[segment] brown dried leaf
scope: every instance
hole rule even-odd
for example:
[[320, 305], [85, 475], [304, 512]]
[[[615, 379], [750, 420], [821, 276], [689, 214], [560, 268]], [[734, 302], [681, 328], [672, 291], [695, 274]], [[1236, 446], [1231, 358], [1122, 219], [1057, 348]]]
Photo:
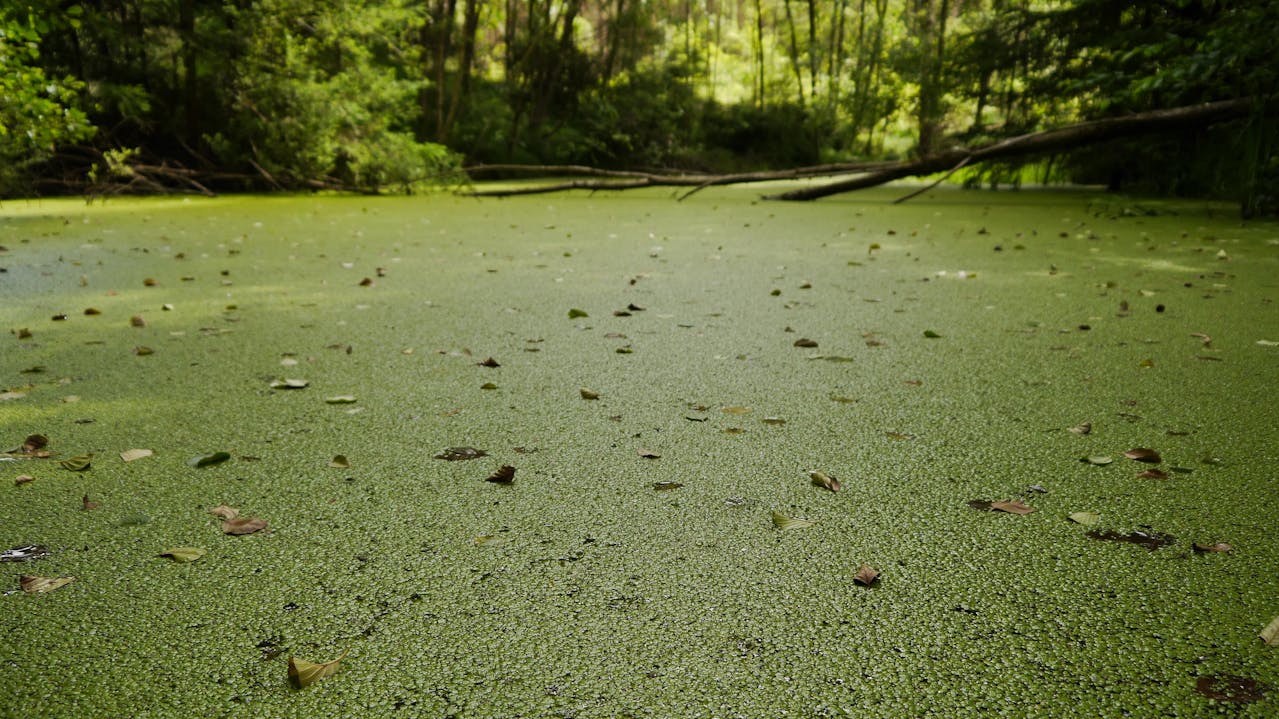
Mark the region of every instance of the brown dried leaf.
[[28, 593], [42, 593], [52, 591], [62, 587], [75, 580], [75, 577], [58, 577], [54, 578], [29, 575], [24, 575], [20, 577], [20, 586], [23, 592]]
[[140, 315], [135, 315], [130, 318], [130, 324], [132, 327], [139, 328], [146, 327], [147, 323], [144, 318]]
[[1123, 455], [1127, 458], [1137, 461], [1156, 464], [1162, 462], [1161, 456], [1154, 450], [1146, 448], [1134, 448], [1124, 452]]
[[239, 509], [222, 504], [208, 509], [208, 513], [222, 518], [225, 520], [231, 520], [237, 518], [239, 515]]
[[515, 476], [516, 468], [510, 465], [502, 465], [495, 473], [488, 477], [484, 481], [501, 484], [508, 485], [513, 483]]
[[492, 357], [487, 357], [487, 358], [477, 363], [477, 365], [485, 367], [494, 368], [501, 367], [500, 363]]
[[869, 565], [864, 564], [860, 566], [854, 578], [855, 583], [865, 586], [870, 586], [878, 580], [880, 573]]
[[1035, 512], [1035, 508], [1028, 506], [1017, 500], [1011, 501], [1003, 501], [991, 502], [990, 507], [992, 511], [999, 511], [1021, 515], [1026, 515]]
[[793, 343], [793, 346], [801, 348], [816, 348], [819, 346], [816, 341], [808, 338], [800, 338]]
[[245, 535], [255, 533], [263, 530], [267, 528], [267, 521], [260, 518], [246, 517], [237, 517], [223, 521], [222, 530], [225, 534], [232, 535]]
[[15, 486], [18, 486], [34, 481], [36, 477], [29, 475], [24, 474], [16, 477], [15, 480]]

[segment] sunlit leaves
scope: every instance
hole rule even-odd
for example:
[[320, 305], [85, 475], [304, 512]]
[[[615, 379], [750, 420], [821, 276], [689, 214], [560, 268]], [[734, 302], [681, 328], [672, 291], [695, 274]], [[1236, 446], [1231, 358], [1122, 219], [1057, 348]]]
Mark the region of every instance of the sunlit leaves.
[[340, 656], [333, 660], [322, 663], [316, 663], [290, 656], [288, 667], [288, 677], [298, 689], [304, 688], [318, 681], [329, 677], [335, 674], [339, 668], [339, 664], [347, 655], [346, 651]]
[[780, 530], [785, 531], [810, 527], [817, 523], [806, 519], [792, 517], [788, 516], [774, 510], [771, 515], [774, 526]]
[[188, 466], [196, 468], [203, 468], [219, 464], [225, 462], [231, 458], [230, 453], [223, 451], [193, 457], [187, 461]]
[[29, 594], [44, 593], [56, 590], [74, 581], [76, 577], [45, 577], [28, 575], [24, 575], [19, 578], [20, 586], [22, 591]]
[[817, 470], [807, 472], [813, 485], [826, 489], [832, 492], [838, 492], [841, 488], [841, 484], [837, 478], [824, 472]]
[[121, 460], [127, 463], [148, 457], [153, 456], [153, 451], [149, 449], [129, 449], [120, 453]]
[[162, 552], [157, 556], [168, 558], [178, 563], [188, 563], [196, 561], [205, 555], [207, 550], [197, 547], [173, 547]]

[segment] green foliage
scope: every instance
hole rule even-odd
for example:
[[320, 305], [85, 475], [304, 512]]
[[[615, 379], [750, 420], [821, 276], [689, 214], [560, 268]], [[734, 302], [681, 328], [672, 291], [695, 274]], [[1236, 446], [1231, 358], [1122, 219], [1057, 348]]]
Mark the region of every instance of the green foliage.
[[40, 36], [37, 22], [29, 17], [20, 17], [7, 12], [0, 12], [0, 193], [15, 193], [26, 180], [26, 173], [32, 166], [49, 158], [59, 144], [82, 141], [92, 136], [95, 130], [78, 105], [79, 93], [85, 85], [71, 77], [53, 78], [38, 65]]

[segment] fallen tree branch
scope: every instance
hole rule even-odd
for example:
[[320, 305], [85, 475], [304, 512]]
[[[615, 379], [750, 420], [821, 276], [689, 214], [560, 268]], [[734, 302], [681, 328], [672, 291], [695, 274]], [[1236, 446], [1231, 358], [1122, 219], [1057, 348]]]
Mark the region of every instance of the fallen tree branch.
[[902, 178], [934, 174], [963, 163], [970, 164], [1013, 157], [1058, 152], [1125, 137], [1199, 127], [1247, 116], [1254, 106], [1251, 98], [1237, 99], [1155, 111], [1080, 123], [1014, 137], [974, 149], [958, 149], [914, 160], [901, 162], [869, 174], [823, 185], [795, 190], [765, 197], [769, 199], [807, 201], [845, 192], [876, 186]]

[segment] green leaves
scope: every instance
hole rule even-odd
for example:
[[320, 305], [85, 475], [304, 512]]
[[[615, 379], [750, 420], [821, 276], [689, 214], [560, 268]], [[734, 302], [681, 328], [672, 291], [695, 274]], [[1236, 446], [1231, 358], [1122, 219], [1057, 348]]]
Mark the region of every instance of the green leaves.
[[1077, 524], [1088, 526], [1093, 526], [1099, 523], [1100, 519], [1100, 513], [1089, 511], [1081, 511], [1069, 514], [1068, 519]]
[[1263, 642], [1268, 646], [1279, 646], [1279, 616], [1275, 616], [1262, 630], [1259, 635]]
[[197, 547], [174, 547], [161, 552], [158, 556], [168, 558], [178, 563], [188, 563], [196, 561], [206, 554], [207, 550]]
[[60, 461], [59, 464], [64, 469], [77, 472], [84, 471], [90, 468], [92, 462], [93, 454], [90, 453], [69, 458]]

